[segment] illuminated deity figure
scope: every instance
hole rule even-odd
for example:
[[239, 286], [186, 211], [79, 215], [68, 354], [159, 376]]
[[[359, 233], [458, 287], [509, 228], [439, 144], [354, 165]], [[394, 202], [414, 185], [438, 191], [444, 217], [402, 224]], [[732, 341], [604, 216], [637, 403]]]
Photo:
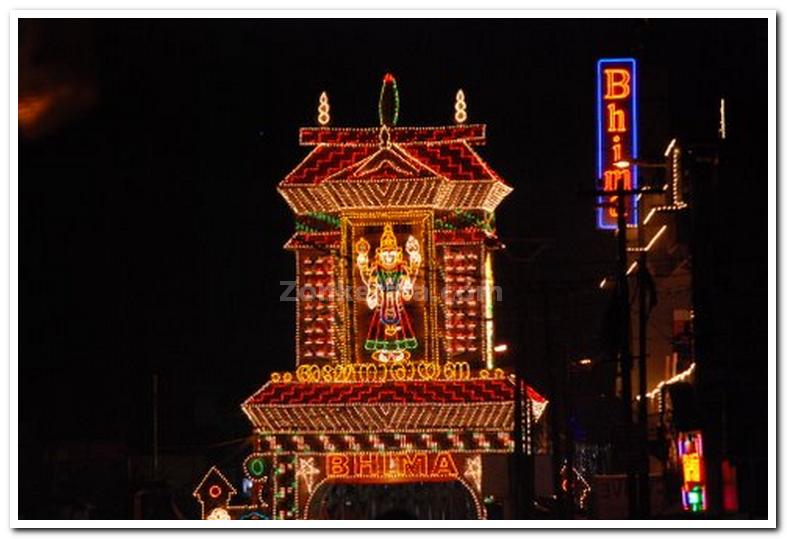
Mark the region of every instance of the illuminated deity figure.
[[368, 242], [362, 238], [354, 245], [357, 253], [356, 262], [362, 279], [367, 288], [366, 304], [373, 313], [364, 348], [372, 352], [372, 358], [382, 363], [403, 361], [409, 359], [411, 350], [417, 348], [418, 344], [405, 304], [413, 298], [414, 286], [421, 261], [420, 247], [418, 241], [411, 235], [404, 246], [408, 254], [408, 261], [403, 261], [403, 250], [399, 247], [391, 223], [385, 224], [379, 247], [376, 250], [374, 260], [370, 263], [368, 255], [370, 247]]

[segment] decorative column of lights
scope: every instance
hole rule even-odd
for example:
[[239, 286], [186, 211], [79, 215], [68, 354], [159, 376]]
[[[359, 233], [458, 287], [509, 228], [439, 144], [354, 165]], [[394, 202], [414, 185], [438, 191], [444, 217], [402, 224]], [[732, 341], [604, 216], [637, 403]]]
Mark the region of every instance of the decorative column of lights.
[[445, 293], [443, 302], [445, 311], [445, 347], [449, 357], [456, 354], [473, 353], [478, 351], [477, 338], [481, 329], [478, 323], [478, 262], [479, 254], [470, 247], [445, 245], [443, 251]]
[[[494, 234], [493, 213], [485, 212], [480, 216], [472, 212], [456, 210], [442, 214], [434, 220], [436, 229], [450, 232], [452, 236], [450, 240], [443, 239], [443, 268], [441, 275], [445, 284], [445, 293], [441, 305], [445, 313], [444, 345], [449, 358], [453, 354], [476, 354], [479, 350], [478, 340], [483, 340], [482, 359], [488, 368], [493, 368], [493, 324], [492, 299], [493, 281], [490, 264], [486, 264], [486, 259], [492, 260], [483, 248], [484, 239]], [[475, 233], [482, 232], [470, 241], [460, 239], [459, 234]]]
[[296, 299], [296, 365], [304, 361], [332, 362], [345, 356], [341, 339], [337, 338], [337, 329], [341, 327], [340, 310], [341, 303], [336, 298], [337, 290], [342, 290], [337, 268], [341, 266], [341, 261], [337, 255], [339, 236], [339, 217], [323, 212], [311, 212], [296, 219], [296, 234], [286, 243], [285, 248], [295, 253], [296, 267], [295, 295]]
[[681, 188], [679, 182], [681, 175], [680, 158], [681, 152], [680, 147], [676, 144], [672, 150], [671, 155], [671, 164], [672, 188], [672, 196], [673, 206], [683, 207], [685, 204], [682, 200]]
[[726, 139], [727, 134], [726, 123], [726, 112], [725, 99], [721, 97], [720, 101], [719, 116], [719, 131], [718, 129], [719, 138], [723, 140]]
[[[347, 280], [348, 266], [352, 266], [346, 257], [342, 256], [342, 247], [341, 243], [331, 252], [338, 264], [335, 265], [335, 275], [336, 289], [339, 293], [339, 297], [342, 301], [337, 301], [333, 306], [334, 317], [333, 336], [338, 346], [339, 353], [337, 359], [340, 362], [346, 363], [351, 361], [352, 357], [349, 336], [350, 332], [349, 313], [349, 307], [347, 301], [347, 295], [353, 292], [349, 287]], [[343, 240], [340, 219], [339, 228], [339, 241]]]
[[454, 119], [457, 124], [464, 124], [467, 119], [467, 105], [465, 101], [465, 96], [463, 90], [459, 89], [456, 94], [455, 103], [455, 110]]
[[485, 329], [484, 334], [485, 341], [484, 346], [484, 357], [487, 369], [494, 369], [494, 324], [493, 320], [494, 308], [494, 283], [491, 253], [482, 248], [482, 255], [484, 258], [484, 324]]
[[322, 126], [327, 126], [330, 122], [330, 108], [329, 101], [327, 93], [324, 90], [319, 97], [318, 116], [318, 123]]
[[273, 473], [274, 480], [273, 499], [273, 511], [274, 519], [281, 520], [298, 518], [298, 489], [296, 473], [295, 456], [289, 455], [283, 455], [273, 457], [273, 464], [274, 468]]
[[274, 520], [279, 518], [278, 515], [279, 501], [281, 497], [279, 490], [279, 487], [281, 471], [279, 467], [278, 455], [273, 455], [272, 462], [272, 495], [271, 493], [272, 502], [271, 506], [272, 516]]
[[336, 359], [334, 332], [335, 323], [334, 306], [336, 294], [334, 285], [335, 279], [335, 260], [333, 256], [324, 254], [299, 253], [298, 256], [301, 267], [300, 278], [296, 281], [298, 285], [298, 312], [301, 320], [297, 352], [302, 361], [312, 361], [316, 360], [331, 361]]
[[[448, 308], [446, 304], [446, 299], [449, 292], [447, 282], [446, 273], [444, 265], [439, 265], [436, 269], [439, 281], [443, 287], [441, 293], [437, 295], [438, 307], [438, 312], [441, 322], [438, 327], [437, 336], [441, 345], [440, 352], [442, 356], [447, 359], [451, 357], [451, 351], [447, 335], [449, 330], [448, 325], [449, 321]], [[440, 249], [446, 249], [442, 245]]]

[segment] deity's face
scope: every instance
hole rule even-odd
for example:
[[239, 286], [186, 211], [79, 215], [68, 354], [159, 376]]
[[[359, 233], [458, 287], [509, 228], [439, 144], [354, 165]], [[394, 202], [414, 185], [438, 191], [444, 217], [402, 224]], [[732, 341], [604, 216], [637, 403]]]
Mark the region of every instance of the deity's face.
[[386, 269], [391, 269], [398, 263], [401, 258], [401, 249], [386, 249], [378, 251], [378, 258], [381, 265]]

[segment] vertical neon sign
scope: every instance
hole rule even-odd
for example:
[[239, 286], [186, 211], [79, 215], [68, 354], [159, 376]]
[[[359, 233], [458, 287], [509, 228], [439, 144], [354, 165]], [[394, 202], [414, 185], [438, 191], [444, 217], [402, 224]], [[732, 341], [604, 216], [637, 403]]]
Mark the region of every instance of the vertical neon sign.
[[[634, 162], [638, 155], [637, 82], [636, 60], [632, 58], [605, 58], [597, 61], [597, 190], [615, 192], [621, 184], [627, 191], [638, 187], [637, 168]], [[601, 229], [617, 229], [616, 195], [602, 195], [598, 196], [597, 227]], [[626, 221], [629, 226], [637, 226], [637, 206], [635, 196], [627, 196], [626, 211]]]

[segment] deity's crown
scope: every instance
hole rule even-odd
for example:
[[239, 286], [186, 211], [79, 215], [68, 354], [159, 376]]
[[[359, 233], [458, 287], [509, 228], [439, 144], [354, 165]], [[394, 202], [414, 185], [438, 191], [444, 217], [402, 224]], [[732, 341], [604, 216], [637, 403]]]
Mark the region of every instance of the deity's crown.
[[384, 225], [384, 230], [380, 242], [380, 250], [394, 250], [398, 248], [398, 244], [395, 236], [393, 232], [392, 224], [388, 223]]

